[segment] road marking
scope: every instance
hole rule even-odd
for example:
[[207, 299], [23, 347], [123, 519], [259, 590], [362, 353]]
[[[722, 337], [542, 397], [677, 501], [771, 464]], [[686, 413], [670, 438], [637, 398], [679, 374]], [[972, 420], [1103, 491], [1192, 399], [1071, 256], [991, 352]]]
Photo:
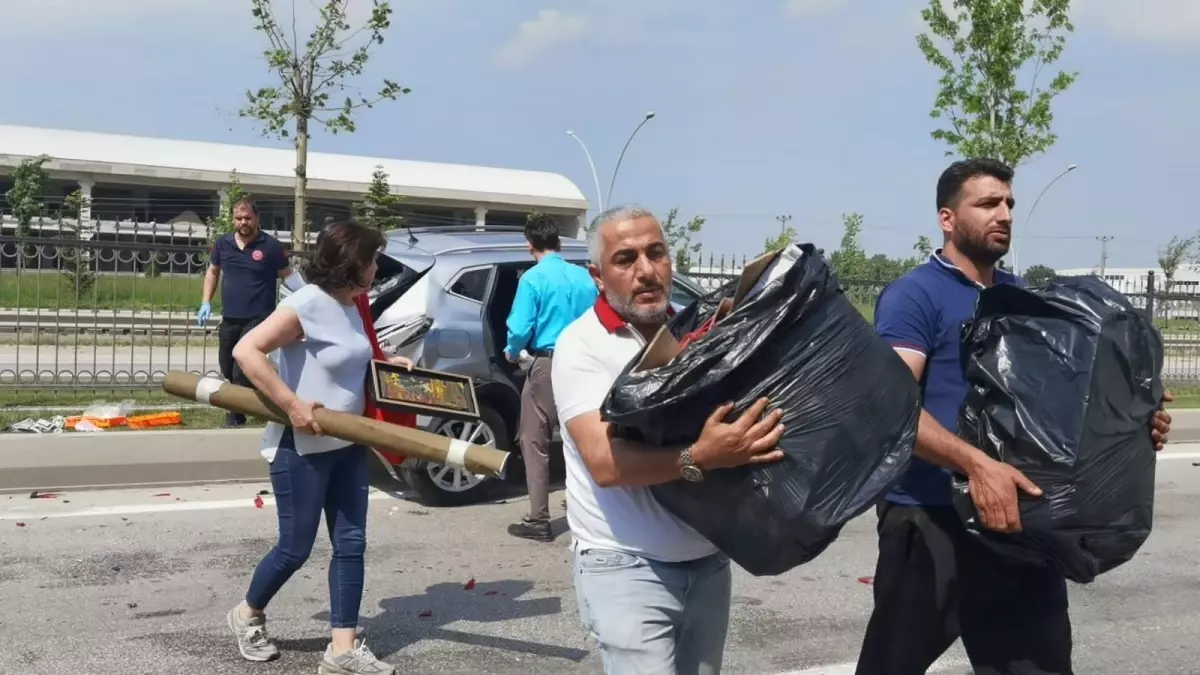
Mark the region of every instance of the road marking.
[[[806, 669], [783, 672], [774, 675], [855, 675], [857, 668], [857, 662], [847, 662], [835, 664], [829, 664]], [[961, 672], [961, 668], [970, 668], [969, 660], [959, 657], [943, 657], [934, 663], [926, 672], [930, 675], [941, 673]]]
[[[0, 514], [0, 520], [29, 520], [51, 518], [139, 515], [158, 513], [204, 511], [238, 508], [254, 508], [253, 499], [246, 498], [205, 501], [130, 504], [109, 506], [100, 506], [67, 511], [13, 509]], [[398, 498], [391, 493], [373, 490], [367, 498], [372, 501]], [[263, 495], [264, 508], [275, 503], [275, 498]]]
[[1173, 460], [1200, 459], [1200, 452], [1168, 452], [1164, 451], [1159, 453], [1157, 457], [1159, 461]]

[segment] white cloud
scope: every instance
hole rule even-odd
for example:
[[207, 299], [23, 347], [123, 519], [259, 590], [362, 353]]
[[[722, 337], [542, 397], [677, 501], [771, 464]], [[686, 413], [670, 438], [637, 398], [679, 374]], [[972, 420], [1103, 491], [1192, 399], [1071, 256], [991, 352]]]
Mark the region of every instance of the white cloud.
[[793, 18], [802, 18], [824, 13], [843, 6], [847, 0], [785, 0], [783, 10], [786, 15]]
[[587, 14], [572, 14], [552, 9], [542, 9], [535, 18], [522, 22], [515, 33], [501, 46], [496, 55], [496, 61], [499, 66], [510, 68], [518, 68], [531, 62], [538, 56], [558, 45], [579, 40], [584, 36], [588, 21]]
[[1180, 44], [1200, 42], [1200, 0], [1079, 0], [1073, 13], [1078, 17], [1077, 30], [1084, 24], [1095, 23], [1116, 38], [1132, 42]]

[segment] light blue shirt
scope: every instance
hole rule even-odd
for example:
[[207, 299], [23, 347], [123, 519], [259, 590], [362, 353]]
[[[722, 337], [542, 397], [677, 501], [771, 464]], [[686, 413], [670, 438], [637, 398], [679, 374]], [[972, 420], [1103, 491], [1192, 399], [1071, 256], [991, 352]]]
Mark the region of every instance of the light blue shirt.
[[[302, 400], [321, 403], [328, 409], [360, 416], [365, 409], [367, 374], [374, 354], [356, 305], [343, 305], [314, 284], [307, 284], [280, 302], [278, 307], [292, 309], [298, 317], [304, 336], [278, 349], [278, 374], [287, 385]], [[299, 455], [335, 450], [351, 445], [347, 441], [327, 436], [295, 433], [295, 450]], [[262, 454], [269, 461], [273, 461], [285, 426], [272, 422], [267, 424], [261, 447]]]
[[596, 284], [585, 268], [566, 261], [555, 252], [543, 256], [540, 261], [521, 276], [511, 312], [507, 321], [507, 337], [506, 354], [514, 358], [522, 349], [553, 350], [561, 331], [595, 305], [598, 294]]

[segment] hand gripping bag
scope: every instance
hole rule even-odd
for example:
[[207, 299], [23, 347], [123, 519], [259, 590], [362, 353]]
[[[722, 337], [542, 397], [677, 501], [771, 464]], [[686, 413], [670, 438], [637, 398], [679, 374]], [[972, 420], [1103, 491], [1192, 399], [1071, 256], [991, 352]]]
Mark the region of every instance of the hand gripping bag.
[[919, 387], [910, 370], [847, 299], [827, 261], [809, 244], [762, 257], [747, 267], [741, 279], [699, 300], [674, 316], [623, 372], [609, 392], [601, 410], [603, 418], [614, 424], [617, 437], [642, 440], [656, 446], [685, 445], [697, 439], [710, 412], [725, 402], [736, 402], [735, 417], [763, 395], [783, 411], [786, 432], [779, 446], [787, 456], [777, 463], [706, 472], [703, 482], [676, 481], [651, 487], [655, 499], [749, 572], [758, 576], [781, 574], [816, 557], [835, 540], [844, 524], [869, 508], [899, 481], [911, 460], [920, 408]]
[[1149, 426], [1165, 391], [1160, 378], [1164, 357], [1162, 337], [1145, 314], [1097, 276], [1065, 277], [1033, 290], [1002, 284], [982, 291], [974, 318], [963, 329], [963, 369], [970, 390], [960, 411], [959, 435], [994, 458], [1016, 467], [1044, 491], [1039, 499], [1020, 493], [1022, 533], [1009, 535], [988, 531], [980, 523], [963, 478], [955, 477], [955, 504], [967, 527], [995, 551], [1015, 563], [1051, 566], [1075, 582], [1086, 583], [1131, 559], [1151, 533], [1156, 460]]

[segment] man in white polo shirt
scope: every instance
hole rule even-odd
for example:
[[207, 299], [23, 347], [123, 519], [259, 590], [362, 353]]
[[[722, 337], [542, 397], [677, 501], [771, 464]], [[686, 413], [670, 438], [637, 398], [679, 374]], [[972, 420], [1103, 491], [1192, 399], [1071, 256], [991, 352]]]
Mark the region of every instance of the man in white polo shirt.
[[672, 279], [671, 254], [657, 219], [647, 210], [633, 206], [609, 209], [592, 222], [591, 271], [601, 291], [594, 307], [565, 329], [558, 339], [551, 375], [562, 432], [567, 475], [567, 512], [574, 554], [574, 577], [582, 621], [599, 646], [606, 673], [624, 675], [644, 673], [683, 675], [715, 675], [720, 672], [729, 618], [731, 579], [729, 560], [709, 542], [658, 504], [647, 487], [680, 479], [703, 480], [706, 470], [779, 460], [783, 455], [775, 447], [783, 432], [778, 409], [764, 416], [768, 401], [762, 399], [731, 424], [724, 421], [733, 409], [732, 403], [715, 409], [699, 439], [689, 447], [653, 448], [613, 438], [609, 425], [601, 420], [599, 408], [621, 371], [667, 320]]

